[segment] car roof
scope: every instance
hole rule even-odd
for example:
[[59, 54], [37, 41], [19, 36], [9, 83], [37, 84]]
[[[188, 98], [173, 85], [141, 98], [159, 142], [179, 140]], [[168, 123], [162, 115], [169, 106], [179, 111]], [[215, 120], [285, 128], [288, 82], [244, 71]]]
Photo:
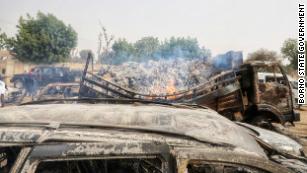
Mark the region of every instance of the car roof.
[[155, 132], [160, 132], [172, 134], [177, 134], [195, 139], [202, 142], [207, 142], [232, 146], [249, 152], [261, 154], [262, 156], [263, 151], [252, 136], [251, 136], [239, 126], [210, 109], [177, 108], [168, 106], [156, 105], [130, 104], [46, 104], [44, 105], [30, 105], [6, 107], [1, 109], [0, 116], [0, 124], [11, 123], [30, 123], [63, 124], [105, 127], [112, 127], [125, 129], [140, 129]]

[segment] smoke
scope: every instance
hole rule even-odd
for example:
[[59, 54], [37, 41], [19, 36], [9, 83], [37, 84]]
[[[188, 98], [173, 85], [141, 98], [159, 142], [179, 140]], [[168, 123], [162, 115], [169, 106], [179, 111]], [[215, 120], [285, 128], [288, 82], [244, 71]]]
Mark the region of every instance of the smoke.
[[[225, 70], [229, 70], [234, 68], [238, 68], [243, 62], [242, 52], [229, 51], [225, 54], [219, 55], [213, 58], [199, 58], [189, 59], [185, 57], [175, 57], [177, 58], [151, 60], [140, 62], [131, 61], [123, 63], [119, 65], [104, 65], [99, 74], [105, 79], [113, 82], [119, 85], [136, 91], [140, 93], [147, 94], [163, 95], [164, 94], [172, 94], [172, 92], [188, 89], [196, 86], [207, 81], [212, 75]], [[178, 50], [178, 56], [182, 54], [182, 52]]]
[[224, 54], [222, 54], [218, 55], [211, 60], [214, 67], [214, 68], [222, 70], [237, 69], [238, 69], [241, 64], [243, 64], [243, 55], [241, 51], [229, 51]]

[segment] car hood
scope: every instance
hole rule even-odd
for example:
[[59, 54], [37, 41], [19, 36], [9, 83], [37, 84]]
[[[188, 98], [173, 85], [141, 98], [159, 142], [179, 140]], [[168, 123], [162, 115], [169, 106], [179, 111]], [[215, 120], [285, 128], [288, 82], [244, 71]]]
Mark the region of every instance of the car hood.
[[131, 129], [144, 129], [155, 132], [163, 132], [171, 134], [178, 134], [195, 139], [199, 141], [230, 146], [249, 153], [253, 153], [259, 156], [265, 157], [265, 153], [253, 137], [236, 124], [218, 114], [214, 111], [207, 109], [177, 108], [170, 106], [134, 104], [48, 104], [44, 105], [30, 105], [6, 107], [0, 110], [0, 123], [50, 123], [87, 125], [94, 125], [111, 127], [111, 126]]
[[301, 156], [301, 152], [303, 151], [303, 146], [294, 140], [287, 136], [271, 131], [257, 127], [249, 124], [243, 123], [239, 123], [238, 121], [238, 124], [242, 126], [252, 130], [256, 132], [258, 134], [253, 133], [254, 136], [269, 145], [278, 151], [279, 151], [297, 156]]

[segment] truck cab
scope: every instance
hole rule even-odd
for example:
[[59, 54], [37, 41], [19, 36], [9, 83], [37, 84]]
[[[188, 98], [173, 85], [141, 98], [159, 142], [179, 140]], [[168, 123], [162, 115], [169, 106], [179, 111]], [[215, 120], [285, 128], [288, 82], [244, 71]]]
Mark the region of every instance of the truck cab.
[[240, 81], [241, 89], [244, 102], [245, 112], [243, 112], [247, 115], [248, 120], [254, 123], [260, 123], [264, 121], [268, 122], [277, 122], [281, 123], [299, 121], [301, 116], [294, 110], [293, 95], [290, 83], [287, 76], [282, 68], [278, 63], [272, 62], [264, 62], [254, 61], [252, 62], [248, 62], [241, 66], [239, 74], [241, 76]]

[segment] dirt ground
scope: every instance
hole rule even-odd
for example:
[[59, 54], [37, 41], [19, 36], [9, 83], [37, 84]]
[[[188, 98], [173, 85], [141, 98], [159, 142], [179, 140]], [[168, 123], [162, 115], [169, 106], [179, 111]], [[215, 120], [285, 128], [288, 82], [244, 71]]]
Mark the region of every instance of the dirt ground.
[[301, 139], [302, 142], [304, 146], [304, 150], [307, 154], [307, 106], [303, 106], [299, 111], [301, 116], [301, 121], [295, 123], [295, 127], [291, 126], [287, 127], [287, 128], [290, 132], [294, 134]]

